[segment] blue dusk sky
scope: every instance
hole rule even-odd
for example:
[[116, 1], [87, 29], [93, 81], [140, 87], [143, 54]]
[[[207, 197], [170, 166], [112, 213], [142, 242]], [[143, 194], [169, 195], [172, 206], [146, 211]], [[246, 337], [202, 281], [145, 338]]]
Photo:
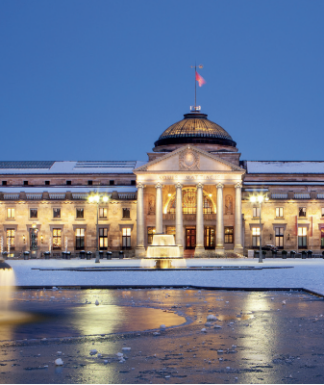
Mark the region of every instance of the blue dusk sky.
[[324, 43], [324, 0], [244, 1], [240, 0], [212, 1], [167, 0], [159, 1], [61, 0], [35, 1], [1, 0], [0, 5], [0, 98], [1, 160], [147, 160], [146, 152], [150, 152], [159, 136], [168, 126], [180, 120], [194, 102], [194, 71], [189, 67], [196, 62], [205, 65], [200, 72], [207, 84], [198, 89], [198, 103], [211, 120], [219, 124], [232, 136], [242, 154], [241, 159], [254, 160], [324, 160]]

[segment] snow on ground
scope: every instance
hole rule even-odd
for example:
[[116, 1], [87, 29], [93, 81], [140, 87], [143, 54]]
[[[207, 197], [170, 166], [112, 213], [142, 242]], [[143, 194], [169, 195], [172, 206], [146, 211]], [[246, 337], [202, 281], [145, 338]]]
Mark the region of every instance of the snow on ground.
[[[46, 271], [32, 270], [32, 268], [61, 268], [84, 267], [140, 267], [140, 260], [102, 260], [100, 264], [95, 264], [94, 260], [76, 260], [17, 260], [7, 261], [14, 269], [16, 280], [15, 284], [19, 286], [50, 286], [111, 285], [121, 286], [126, 285], [164, 285], [168, 286], [177, 285], [187, 286], [191, 285], [222, 288], [302, 288], [314, 291], [324, 295], [324, 259], [294, 260], [274, 260], [266, 259], [263, 264], [259, 264], [257, 259], [190, 259], [186, 260], [188, 266], [240, 266], [245, 267], [249, 266], [262, 267], [293, 267], [285, 269], [245, 270], [237, 271], [233, 270], [223, 271], [180, 270], [168, 271], [113, 271], [91, 272], [65, 271]], [[4, 284], [0, 282], [0, 286]]]

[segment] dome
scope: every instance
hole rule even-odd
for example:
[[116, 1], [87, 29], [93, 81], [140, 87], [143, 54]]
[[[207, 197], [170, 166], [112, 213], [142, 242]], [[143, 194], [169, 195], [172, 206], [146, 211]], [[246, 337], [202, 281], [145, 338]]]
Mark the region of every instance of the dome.
[[207, 119], [208, 114], [201, 113], [199, 110], [184, 114], [184, 119], [178, 122], [173, 124], [163, 132], [155, 143], [155, 147], [153, 150], [158, 152], [167, 151], [172, 151], [184, 144], [193, 144], [203, 148], [208, 151], [237, 151], [236, 146], [236, 142], [234, 142], [231, 136], [219, 125]]

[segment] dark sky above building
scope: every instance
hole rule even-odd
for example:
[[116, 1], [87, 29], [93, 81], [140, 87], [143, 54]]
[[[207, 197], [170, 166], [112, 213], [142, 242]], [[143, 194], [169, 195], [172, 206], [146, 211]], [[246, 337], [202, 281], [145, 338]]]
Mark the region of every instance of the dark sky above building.
[[243, 159], [256, 160], [324, 160], [323, 144], [324, 100], [324, 4], [323, 0], [301, 1], [296, 0], [274, 1], [207, 1], [173, 0], [153, 1], [65, 0], [33, 1], [1, 0], [0, 5], [0, 102], [1, 160], [145, 160], [159, 136], [168, 126], [180, 120], [194, 102], [194, 73], [190, 66], [196, 62], [205, 66], [200, 72], [207, 82], [198, 92], [198, 103], [211, 120], [222, 126], [237, 143]]

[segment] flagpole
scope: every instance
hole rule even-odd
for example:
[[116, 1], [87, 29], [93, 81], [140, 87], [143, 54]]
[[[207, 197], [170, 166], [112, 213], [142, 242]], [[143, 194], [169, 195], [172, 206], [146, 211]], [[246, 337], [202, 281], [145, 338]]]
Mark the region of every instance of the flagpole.
[[194, 104], [195, 107], [195, 111], [196, 109], [196, 82], [197, 84], [196, 77], [196, 62], [195, 65], [195, 71], [194, 75], [195, 79], [195, 106]]

